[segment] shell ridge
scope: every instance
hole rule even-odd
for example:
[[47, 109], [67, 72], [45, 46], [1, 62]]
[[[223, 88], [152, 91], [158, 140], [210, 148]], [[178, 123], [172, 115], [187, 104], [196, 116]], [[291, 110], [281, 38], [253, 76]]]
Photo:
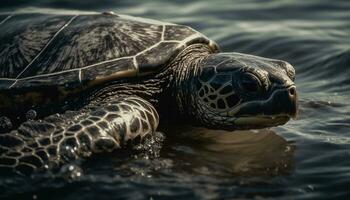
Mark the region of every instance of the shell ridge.
[[[189, 41], [198, 37], [202, 37], [202, 34], [201, 34], [197, 32], [183, 40], [182, 41], [178, 40], [168, 40], [160, 41], [138, 53], [134, 55], [130, 56], [123, 57], [109, 60], [97, 63], [79, 68], [72, 69], [51, 73], [46, 74], [42, 74], [34, 76], [16, 79], [8, 79], [0, 78], [0, 80], [25, 80], [35, 78], [43, 77], [61, 74], [68, 72], [76, 71], [80, 70], [80, 71], [85, 69], [104, 64], [112, 62], [117, 61], [124, 59], [128, 59], [132, 58], [134, 59], [134, 63], [136, 70], [138, 70], [138, 66], [137, 62], [135, 58], [145, 52], [154, 48], [160, 44], [162, 42], [174, 42], [179, 43], [179, 46], [183, 46], [184, 45]], [[81, 75], [80, 78], [82, 78]]]
[[64, 25], [56, 32], [43, 48], [31, 61], [16, 77], [15, 79], [18, 79], [32, 64], [45, 50], [57, 36], [57, 35], [65, 29], [75, 18], [79, 16], [80, 15], [76, 15], [74, 16]]
[[[5, 79], [8, 80], [25, 80], [33, 78], [44, 77], [54, 75], [56, 75], [68, 72], [82, 70], [92, 67], [111, 62], [118, 61], [124, 59], [136, 58], [139, 55], [159, 45], [162, 41], [159, 41], [153, 45], [134, 55], [130, 56], [123, 57], [109, 60], [97, 63], [79, 68], [72, 69], [51, 73], [46, 74], [42, 74], [34, 76], [17, 79]], [[170, 41], [171, 42], [175, 41], [176, 42], [180, 42], [176, 40], [172, 40], [174, 41]], [[136, 64], [135, 66], [137, 69], [137, 63], [133, 62]], [[167, 42], [169, 42], [168, 41], [164, 41]], [[0, 80], [2, 80], [1, 77]]]
[[[136, 43], [140, 41], [141, 47], [138, 51], [131, 53], [127, 56], [102, 60], [104, 61], [93, 63], [87, 63], [76, 68], [61, 69], [61, 71], [54, 71], [30, 76], [26, 76], [27, 72], [35, 69], [32, 66], [39, 60], [44, 59], [43, 55], [45, 55], [49, 48], [48, 46], [56, 41], [62, 34], [66, 27], [79, 20], [72, 21], [79, 16], [84, 16], [84, 14], [77, 14], [67, 19], [66, 23], [59, 28], [59, 30], [54, 34], [40, 51], [15, 78], [0, 77], [0, 81], [9, 81], [5, 83], [7, 88], [12, 88], [13, 86], [20, 87], [24, 84], [35, 84], [40, 85], [40, 81], [34, 82], [39, 78], [45, 78], [52, 80], [56, 80], [55, 77], [63, 77], [61, 75], [65, 74], [74, 76], [74, 81], [82, 82], [86, 79], [87, 80], [95, 79], [94, 75], [99, 73], [101, 78], [112, 77], [116, 78], [125, 77], [125, 74], [105, 74], [104, 71], [107, 71], [118, 65], [124, 66], [124, 68], [117, 68], [118, 73], [126, 69], [132, 72], [134, 76], [142, 76], [146, 74], [145, 69], [150, 71], [156, 69], [158, 64], [165, 61], [171, 57], [168, 54], [176, 53], [185, 47], [197, 42], [209, 44], [211, 46], [215, 46], [215, 43], [199, 32], [192, 28], [187, 26], [163, 22], [159, 21], [124, 15], [115, 15], [121, 18], [120, 19], [133, 22], [130, 26], [135, 22], [140, 22], [152, 25], [158, 28], [145, 28], [145, 31], [153, 31], [156, 35], [148, 45], [141, 43], [144, 38], [136, 36], [136, 37], [130, 39]], [[158, 59], [154, 59], [156, 53], [163, 48], [171, 49], [165, 53], [161, 54]], [[13, 16], [11, 14], [1, 21], [0, 20], [0, 25]], [[128, 27], [124, 28], [128, 31]], [[31, 82], [26, 83], [27, 80]]]
[[164, 41], [164, 37], [166, 29], [166, 25], [162, 25], [162, 32], [161, 37], [161, 41]]
[[0, 26], [1, 25], [11, 18], [13, 15], [10, 15], [8, 16], [0, 22]]

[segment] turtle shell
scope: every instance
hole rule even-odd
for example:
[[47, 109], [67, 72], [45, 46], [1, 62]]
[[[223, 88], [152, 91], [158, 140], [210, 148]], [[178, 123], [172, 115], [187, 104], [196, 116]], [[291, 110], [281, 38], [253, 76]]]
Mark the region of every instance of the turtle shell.
[[80, 101], [80, 94], [108, 82], [117, 80], [126, 81], [126, 78], [150, 75], [157, 73], [175, 56], [187, 46], [196, 43], [204, 43], [211, 47], [213, 51], [217, 51], [217, 45], [198, 32], [189, 27], [147, 19], [109, 13], [59, 13], [50, 11], [37, 13], [19, 13], [8, 15], [0, 15], [0, 115], [10, 116], [14, 113], [24, 112], [33, 108], [37, 110], [43, 107], [50, 108], [57, 107], [63, 110], [65, 106]]
[[216, 44], [190, 27], [111, 13], [73, 14], [23, 13], [10, 15], [0, 15], [0, 90], [24, 89], [28, 88], [33, 89], [48, 86], [58, 86], [70, 89], [83, 85], [98, 84], [112, 80], [116, 80], [128, 77], [142, 76], [155, 73], [162, 69], [171, 58], [187, 46], [194, 43], [207, 43], [214, 51], [218, 50]]

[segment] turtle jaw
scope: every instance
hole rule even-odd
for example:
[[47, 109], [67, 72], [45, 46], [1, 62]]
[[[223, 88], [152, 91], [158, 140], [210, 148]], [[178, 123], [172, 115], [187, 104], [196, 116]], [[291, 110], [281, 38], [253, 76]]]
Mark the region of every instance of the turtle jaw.
[[290, 116], [286, 115], [277, 115], [275, 116], [243, 116], [236, 119], [234, 121], [235, 126], [239, 129], [262, 128], [271, 127], [276, 126], [283, 125], [289, 121], [290, 120]]
[[264, 100], [257, 100], [245, 102], [228, 112], [227, 115], [233, 119], [233, 125], [236, 129], [259, 128], [269, 127], [282, 125], [288, 122], [292, 118], [296, 118], [298, 114], [298, 99], [296, 89], [294, 85], [291, 86], [274, 90], [268, 99]]

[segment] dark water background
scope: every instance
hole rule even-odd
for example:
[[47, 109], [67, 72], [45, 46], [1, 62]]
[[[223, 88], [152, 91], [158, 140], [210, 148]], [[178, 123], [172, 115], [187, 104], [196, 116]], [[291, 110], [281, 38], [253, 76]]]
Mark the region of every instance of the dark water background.
[[[0, 198], [25, 199], [105, 199], [118, 198], [141, 199], [164, 199], [168, 197], [175, 199], [191, 198], [196, 199], [223, 199], [242, 198], [271, 199], [350, 199], [350, 1], [304, 0], [264, 1], [250, 0], [191, 1], [187, 0], [169, 1], [96, 1], [41, 0], [37, 1], [20, 0], [16, 1], [5, 0], [0, 2], [1, 11], [9, 11], [29, 6], [38, 7], [101, 11], [111, 10], [119, 13], [157, 19], [191, 26], [218, 42], [223, 51], [235, 51], [286, 60], [295, 66], [297, 74], [296, 83], [300, 98], [300, 115], [298, 119], [283, 126], [267, 130], [240, 132], [227, 132], [188, 127], [174, 127], [167, 131], [167, 138], [158, 158], [150, 159], [140, 156], [123, 157], [115, 155], [92, 159], [86, 163], [67, 166], [60, 176], [49, 174], [37, 175], [33, 178], [9, 178], [0, 180]], [[82, 175], [77, 178], [63, 178], [61, 177], [79, 175], [80, 171]]]

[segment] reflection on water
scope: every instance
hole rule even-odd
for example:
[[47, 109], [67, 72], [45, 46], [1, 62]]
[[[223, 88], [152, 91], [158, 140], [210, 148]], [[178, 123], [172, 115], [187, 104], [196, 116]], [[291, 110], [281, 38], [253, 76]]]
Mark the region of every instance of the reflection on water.
[[[203, 128], [184, 127], [180, 128], [178, 127], [173, 129], [174, 131], [168, 132], [170, 143], [176, 142], [176, 146], [165, 147], [166, 155], [176, 152], [176, 159], [187, 165], [191, 165], [190, 169], [200, 174], [238, 176], [251, 176], [272, 175], [287, 174], [292, 170], [293, 162], [293, 157], [294, 147], [283, 138], [271, 130], [267, 129], [248, 131], [238, 131], [232, 132], [216, 130], [211, 130]], [[176, 135], [176, 138], [172, 138], [171, 135]]]

